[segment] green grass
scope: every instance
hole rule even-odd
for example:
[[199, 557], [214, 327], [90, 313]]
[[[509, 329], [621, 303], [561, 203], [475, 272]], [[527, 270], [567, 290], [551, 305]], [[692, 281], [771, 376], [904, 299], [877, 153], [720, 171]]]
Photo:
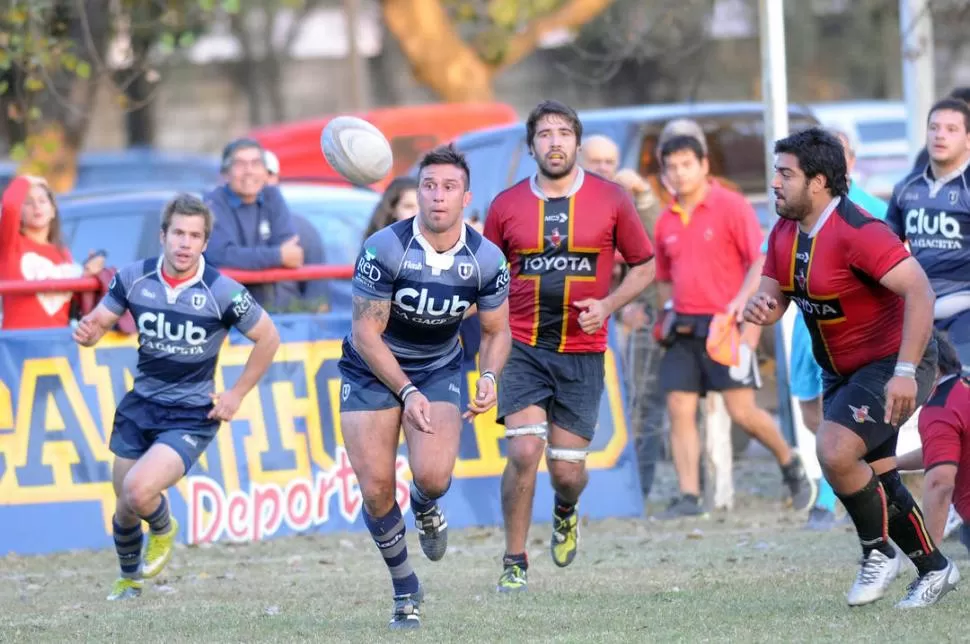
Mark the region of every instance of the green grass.
[[[558, 642], [736, 641], [740, 642], [955, 641], [967, 639], [965, 590], [950, 594], [935, 608], [905, 612], [893, 608], [914, 573], [909, 568], [881, 603], [850, 610], [843, 600], [857, 569], [858, 548], [854, 535], [845, 527], [824, 535], [800, 531], [801, 519], [764, 495], [752, 496], [744, 480], [746, 465], [739, 465], [739, 507], [732, 514], [672, 523], [623, 520], [584, 522], [580, 554], [572, 567], [557, 569], [547, 551], [549, 524], [534, 526], [530, 543], [530, 592], [516, 597], [495, 594], [503, 543], [500, 529], [487, 528], [453, 531], [448, 556], [436, 564], [421, 555], [413, 529], [408, 533], [412, 561], [425, 586], [424, 627], [420, 633], [391, 634], [385, 629], [390, 610], [388, 576], [371, 541], [363, 534], [287, 538], [252, 544], [179, 548], [170, 566], [136, 601], [105, 602], [117, 566], [113, 552], [78, 552], [49, 557], [0, 557], [0, 642], [148, 641], [165, 642], [339, 641]], [[966, 552], [958, 543], [947, 542], [943, 549], [970, 575]], [[777, 468], [758, 466], [755, 479], [777, 483]]]

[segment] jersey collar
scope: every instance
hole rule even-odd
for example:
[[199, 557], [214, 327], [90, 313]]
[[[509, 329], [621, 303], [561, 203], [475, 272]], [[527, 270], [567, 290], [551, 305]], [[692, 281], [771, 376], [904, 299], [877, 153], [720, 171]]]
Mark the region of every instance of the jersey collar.
[[842, 198], [839, 196], [835, 196], [829, 203], [823, 211], [810, 232], [808, 234], [808, 238], [814, 238], [818, 233], [832, 214], [840, 204]]
[[467, 225], [463, 223], [459, 239], [454, 246], [447, 250], [442, 252], [438, 252], [423, 235], [418, 224], [420, 215], [414, 217], [412, 221], [412, 231], [413, 237], [421, 247], [424, 252], [425, 259], [425, 263], [430, 267], [441, 270], [448, 270], [453, 266], [455, 254], [466, 244], [466, 237]]
[[[582, 167], [577, 166], [578, 171], [573, 183], [565, 197], [569, 198], [575, 195], [582, 186], [585, 178], [585, 172]], [[531, 190], [536, 197], [544, 201], [551, 199], [543, 193], [537, 182], [538, 172], [530, 177], [529, 184]]]
[[159, 256], [156, 266], [156, 273], [159, 280], [165, 289], [168, 303], [174, 303], [177, 299], [178, 295], [186, 289], [196, 284], [201, 281], [206, 267], [204, 256], [200, 256], [198, 268], [195, 275], [175, 287], [171, 287], [162, 274], [162, 268], [164, 256]]
[[970, 159], [946, 175], [938, 179], [934, 178], [932, 171], [932, 164], [928, 163], [924, 170], [923, 175], [925, 179], [934, 193], [938, 192], [941, 188], [951, 181], [963, 175], [967, 170], [970, 165]]

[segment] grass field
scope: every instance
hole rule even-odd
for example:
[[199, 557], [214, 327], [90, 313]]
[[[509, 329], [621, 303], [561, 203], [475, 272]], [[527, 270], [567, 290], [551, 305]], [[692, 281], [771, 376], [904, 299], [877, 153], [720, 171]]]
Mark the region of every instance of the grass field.
[[[256, 544], [179, 548], [171, 565], [136, 601], [109, 603], [104, 600], [117, 569], [113, 551], [73, 553], [51, 557], [0, 557], [0, 642], [52, 642], [145, 640], [161, 642], [342, 641], [530, 642], [765, 641], [803, 642], [966, 641], [967, 595], [962, 588], [933, 609], [905, 612], [893, 608], [914, 573], [910, 568], [895, 584], [889, 597], [870, 607], [849, 610], [843, 598], [855, 576], [858, 545], [847, 527], [824, 535], [800, 531], [802, 520], [771, 499], [779, 478], [774, 464], [749, 461], [738, 465], [739, 506], [732, 514], [672, 523], [643, 520], [610, 520], [583, 525], [580, 556], [569, 569], [556, 569], [548, 556], [549, 523], [532, 528], [529, 594], [503, 597], [495, 593], [503, 541], [499, 528], [453, 531], [448, 556], [436, 565], [423, 558], [413, 531], [409, 531], [410, 553], [427, 592], [422, 632], [394, 635], [385, 630], [390, 608], [388, 575], [366, 534], [285, 538]], [[946, 542], [944, 549], [970, 575], [966, 551], [956, 542]], [[666, 468], [659, 484], [659, 499], [670, 486]]]

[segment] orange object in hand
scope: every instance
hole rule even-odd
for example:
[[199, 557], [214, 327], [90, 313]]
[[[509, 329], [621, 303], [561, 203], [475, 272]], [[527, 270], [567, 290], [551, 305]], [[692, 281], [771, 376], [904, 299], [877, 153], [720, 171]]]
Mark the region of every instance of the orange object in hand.
[[740, 353], [741, 337], [740, 328], [733, 315], [715, 314], [711, 321], [706, 342], [706, 349], [710, 357], [717, 363], [728, 366], [738, 366], [740, 362]]

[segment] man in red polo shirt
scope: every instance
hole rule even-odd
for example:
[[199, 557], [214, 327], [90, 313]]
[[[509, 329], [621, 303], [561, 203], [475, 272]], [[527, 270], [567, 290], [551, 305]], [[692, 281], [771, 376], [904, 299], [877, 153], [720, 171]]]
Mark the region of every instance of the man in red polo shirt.
[[[506, 546], [498, 592], [523, 591], [527, 586], [526, 540], [531, 518], [537, 470], [545, 447], [549, 475], [555, 492], [551, 553], [555, 564], [561, 568], [572, 563], [578, 549], [578, 500], [589, 479], [584, 461], [597, 424], [604, 383], [608, 317], [643, 291], [653, 279], [653, 248], [631, 200], [620, 185], [584, 170], [576, 163], [583, 126], [571, 107], [547, 100], [533, 110], [526, 122], [527, 142], [539, 172], [501, 193], [491, 203], [485, 224], [485, 237], [500, 247], [509, 260], [511, 276], [509, 302], [512, 348], [498, 387], [498, 421], [506, 425], [508, 459], [502, 480], [502, 501]], [[610, 294], [615, 249], [631, 268], [620, 285]]]
[[709, 166], [703, 145], [693, 136], [674, 136], [661, 146], [661, 159], [666, 177], [678, 197], [659, 217], [656, 229], [658, 305], [673, 299], [672, 320], [667, 321], [669, 347], [659, 368], [671, 424], [671, 450], [681, 492], [659, 518], [674, 518], [704, 514], [700, 504], [700, 445], [697, 415], [699, 397], [711, 391], [721, 392], [730, 418], [768, 448], [777, 459], [795, 510], [812, 506], [816, 489], [806, 474], [799, 458], [790, 448], [772, 417], [756, 405], [755, 389], [761, 386], [757, 360], [751, 345], [742, 341], [738, 365], [728, 366], [714, 361], [707, 351], [706, 340], [714, 314], [737, 314], [757, 287], [757, 281], [745, 283], [746, 274], [751, 265], [763, 263], [760, 228], [754, 210], [741, 195], [708, 178]]

